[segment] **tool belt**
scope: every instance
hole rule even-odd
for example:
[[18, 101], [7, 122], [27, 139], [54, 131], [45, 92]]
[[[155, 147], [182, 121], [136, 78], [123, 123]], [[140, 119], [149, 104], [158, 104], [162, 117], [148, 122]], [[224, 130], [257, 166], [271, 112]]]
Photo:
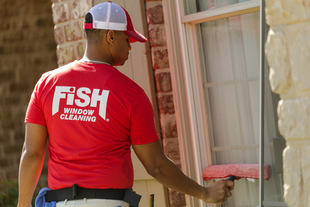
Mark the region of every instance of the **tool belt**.
[[92, 189], [80, 187], [78, 187], [75, 183], [72, 187], [55, 190], [47, 191], [45, 196], [46, 202], [70, 200], [85, 199], [83, 198], [91, 199], [96, 198], [101, 199], [122, 200], [128, 203], [129, 203], [130, 206], [134, 207], [138, 207], [139, 201], [140, 203], [141, 196], [137, 194], [129, 189]]

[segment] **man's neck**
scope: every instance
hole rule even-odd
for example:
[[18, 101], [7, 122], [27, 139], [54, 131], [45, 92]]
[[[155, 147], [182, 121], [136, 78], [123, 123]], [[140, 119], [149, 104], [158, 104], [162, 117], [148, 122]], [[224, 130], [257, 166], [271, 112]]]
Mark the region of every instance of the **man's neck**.
[[113, 65], [109, 63], [104, 61], [94, 60], [87, 58], [89, 57], [84, 56], [81, 60], [81, 61], [89, 63], [93, 63], [106, 64], [111, 66]]

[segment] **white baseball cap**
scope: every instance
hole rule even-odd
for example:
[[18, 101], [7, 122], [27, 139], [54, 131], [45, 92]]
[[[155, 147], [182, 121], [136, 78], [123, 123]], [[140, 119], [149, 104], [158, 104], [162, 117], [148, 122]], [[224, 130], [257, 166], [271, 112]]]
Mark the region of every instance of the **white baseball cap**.
[[117, 4], [113, 3], [111, 1], [107, 2], [98, 4], [89, 10], [89, 12], [92, 16], [92, 23], [84, 23], [84, 29], [101, 29], [110, 30], [123, 31], [131, 37], [129, 40], [131, 44], [132, 43], [137, 41], [141, 42], [145, 42], [148, 40], [145, 37], [134, 29], [133, 26], [131, 19], [127, 11], [122, 7]]

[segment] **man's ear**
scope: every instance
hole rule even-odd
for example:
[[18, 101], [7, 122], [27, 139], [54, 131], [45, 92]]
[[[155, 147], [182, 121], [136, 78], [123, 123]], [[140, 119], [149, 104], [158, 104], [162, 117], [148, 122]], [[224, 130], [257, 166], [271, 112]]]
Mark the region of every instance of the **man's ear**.
[[114, 41], [115, 33], [113, 30], [111, 30], [107, 32], [107, 40], [109, 44], [114, 45]]

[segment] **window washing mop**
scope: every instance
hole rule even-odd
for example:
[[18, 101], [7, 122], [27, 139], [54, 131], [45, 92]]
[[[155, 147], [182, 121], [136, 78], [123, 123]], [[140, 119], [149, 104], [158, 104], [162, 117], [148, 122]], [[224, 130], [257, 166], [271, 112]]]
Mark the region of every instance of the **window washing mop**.
[[[228, 178], [228, 180], [233, 180], [231, 181], [237, 180], [242, 178], [253, 179], [259, 179], [259, 164], [228, 164], [226, 165], [214, 165], [206, 167], [203, 171], [202, 175], [203, 179], [207, 181], [215, 179]], [[264, 168], [264, 179], [268, 181], [271, 177], [271, 166], [265, 163]]]

